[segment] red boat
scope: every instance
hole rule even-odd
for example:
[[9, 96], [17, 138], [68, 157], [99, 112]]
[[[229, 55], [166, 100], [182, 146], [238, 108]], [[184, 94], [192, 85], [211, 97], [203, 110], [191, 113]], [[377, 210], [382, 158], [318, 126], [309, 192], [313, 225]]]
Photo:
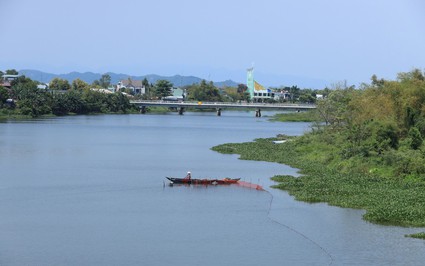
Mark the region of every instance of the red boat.
[[233, 179], [229, 178], [217, 179], [197, 179], [185, 178], [181, 178], [165, 177], [173, 184], [190, 184], [209, 185], [224, 185], [237, 183], [240, 179], [240, 178]]

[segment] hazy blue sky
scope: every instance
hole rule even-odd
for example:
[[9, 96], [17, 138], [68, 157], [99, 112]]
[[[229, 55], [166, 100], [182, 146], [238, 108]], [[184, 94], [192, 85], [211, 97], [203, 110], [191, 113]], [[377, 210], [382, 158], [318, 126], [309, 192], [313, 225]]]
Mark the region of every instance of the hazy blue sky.
[[36, 69], [59, 74], [74, 71], [103, 73], [108, 71], [133, 75], [157, 74], [164, 75], [192, 75], [217, 81], [227, 79], [245, 83], [246, 69], [254, 63], [256, 79], [266, 85], [293, 85], [291, 76], [323, 80], [327, 84], [344, 80], [357, 86], [360, 82], [368, 82], [373, 74], [389, 79], [395, 79], [397, 73], [425, 67], [425, 1], [421, 0], [221, 0], [69, 0], [0, 0], [0, 69]]

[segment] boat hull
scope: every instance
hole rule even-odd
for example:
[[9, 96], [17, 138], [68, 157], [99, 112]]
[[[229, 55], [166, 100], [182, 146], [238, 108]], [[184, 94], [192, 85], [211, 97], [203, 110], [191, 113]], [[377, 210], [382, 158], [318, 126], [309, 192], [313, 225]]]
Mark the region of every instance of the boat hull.
[[181, 178], [165, 177], [174, 184], [186, 184], [191, 185], [189, 184], [198, 185], [224, 185], [237, 183], [240, 179], [241, 178], [233, 179], [229, 178], [219, 179], [193, 179]]

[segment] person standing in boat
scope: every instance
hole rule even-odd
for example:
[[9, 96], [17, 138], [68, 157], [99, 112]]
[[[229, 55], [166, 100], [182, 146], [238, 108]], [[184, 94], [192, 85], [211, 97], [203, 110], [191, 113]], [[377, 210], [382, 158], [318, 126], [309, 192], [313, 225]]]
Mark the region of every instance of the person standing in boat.
[[191, 171], [187, 172], [187, 174], [185, 178], [185, 179], [190, 180], [191, 180], [191, 172], [189, 172]]

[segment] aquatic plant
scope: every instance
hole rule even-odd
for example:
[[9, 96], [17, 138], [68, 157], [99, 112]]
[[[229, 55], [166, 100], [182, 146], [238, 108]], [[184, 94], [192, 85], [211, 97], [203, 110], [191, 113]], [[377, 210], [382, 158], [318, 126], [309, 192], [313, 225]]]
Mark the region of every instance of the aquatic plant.
[[286, 190], [298, 200], [309, 202], [326, 202], [331, 205], [343, 207], [365, 209], [364, 219], [374, 223], [405, 226], [425, 226], [425, 183], [408, 180], [382, 177], [378, 175], [373, 170], [370, 174], [366, 165], [359, 165], [353, 168], [346, 166], [342, 160], [338, 165], [333, 158], [334, 151], [322, 143], [312, 143], [305, 138], [311, 138], [311, 136], [295, 138], [291, 141], [280, 144], [272, 143], [277, 138], [263, 139], [257, 139], [253, 142], [247, 143], [234, 143], [221, 145], [211, 148], [219, 152], [240, 154], [240, 159], [266, 161], [282, 163], [301, 169], [302, 176], [296, 177], [281, 175], [271, 178], [278, 183], [273, 187]]
[[406, 235], [404, 236], [409, 237], [421, 239], [425, 239], [425, 232], [421, 232], [419, 233]]

